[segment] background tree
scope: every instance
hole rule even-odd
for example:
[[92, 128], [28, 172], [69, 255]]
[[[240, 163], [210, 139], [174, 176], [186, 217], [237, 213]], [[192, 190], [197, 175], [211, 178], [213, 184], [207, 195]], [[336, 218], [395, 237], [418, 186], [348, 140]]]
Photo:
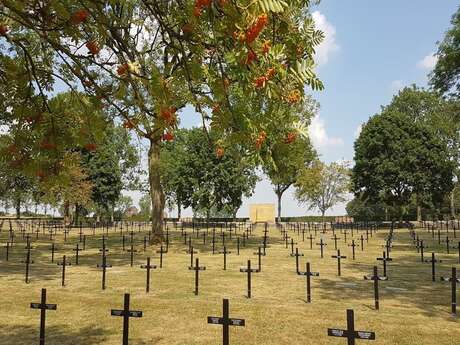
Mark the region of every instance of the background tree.
[[[7, 78], [16, 77], [29, 88], [36, 88], [45, 109], [48, 105], [45, 90], [51, 90], [57, 78], [73, 90], [82, 86], [95, 103], [109, 107], [112, 114], [149, 143], [148, 165], [154, 234], [161, 234], [165, 201], [160, 178], [160, 151], [162, 140], [171, 140], [176, 126], [176, 112], [188, 104], [192, 105], [205, 121], [210, 121], [223, 143], [246, 145], [251, 154], [258, 155], [253, 143], [262, 133], [261, 125], [270, 121], [285, 123], [284, 113], [265, 113], [265, 105], [269, 99], [286, 102], [303, 96], [305, 84], [316, 90], [323, 87], [313, 71], [314, 48], [322, 41], [323, 33], [317, 31], [309, 11], [310, 0], [301, 0], [269, 2], [247, 0], [237, 1], [147, 1], [127, 0], [122, 3], [110, 1], [48, 2], [25, 2], [17, 0], [4, 0], [0, 9], [2, 56], [18, 55], [23, 61], [25, 73], [17, 73], [3, 63], [0, 70], [7, 70]], [[236, 94], [244, 94], [246, 98], [254, 101], [249, 112], [239, 112]]]
[[355, 164], [352, 175], [353, 189], [355, 195], [360, 195], [372, 202], [382, 202], [397, 209], [401, 219], [405, 212], [404, 208], [408, 206], [413, 195], [417, 195], [425, 204], [439, 205], [444, 196], [452, 190], [454, 164], [450, 158], [448, 149], [444, 141], [435, 135], [435, 130], [426, 123], [421, 121], [416, 121], [408, 115], [389, 109], [373, 117], [364, 125], [359, 137], [355, 143]]
[[[255, 173], [255, 164], [242, 154], [237, 147], [229, 148], [216, 147], [212, 143], [216, 141], [215, 134], [212, 130], [207, 134], [198, 128], [181, 131], [178, 144], [164, 147], [164, 159], [175, 158], [175, 162], [171, 164], [165, 164], [163, 172], [165, 179], [172, 177], [171, 184], [181, 189], [176, 189], [175, 196], [179, 195], [181, 204], [185, 207], [191, 207], [195, 213], [205, 214], [208, 219], [213, 209], [215, 213], [227, 209], [234, 217], [241, 204], [244, 196], [248, 197], [252, 194], [258, 179]], [[168, 152], [169, 147], [172, 151]]]
[[122, 219], [125, 213], [128, 209], [130, 207], [133, 205], [133, 201], [131, 197], [125, 195], [121, 195], [118, 199], [115, 204], [115, 218], [118, 219]]
[[460, 95], [460, 6], [452, 17], [451, 22], [451, 28], [446, 33], [443, 40], [438, 45], [437, 55], [438, 59], [435, 67], [430, 76], [430, 84], [437, 90], [444, 94], [458, 99]]
[[317, 160], [311, 166], [302, 170], [296, 182], [296, 197], [301, 203], [305, 203], [309, 205], [309, 209], [319, 209], [323, 220], [326, 211], [338, 203], [346, 200], [346, 196], [349, 191], [349, 169], [345, 163], [332, 163], [328, 165]]
[[[318, 103], [310, 97], [305, 97], [304, 102], [294, 107], [289, 108], [276, 106], [272, 111], [282, 111], [291, 112], [291, 121], [284, 124], [276, 123], [273, 124], [274, 128], [270, 128], [270, 132], [275, 131], [285, 138], [283, 141], [267, 141], [265, 158], [262, 164], [263, 169], [274, 187], [275, 194], [277, 195], [278, 208], [277, 221], [281, 223], [282, 203], [282, 196], [296, 181], [300, 171], [311, 164], [317, 156], [316, 152], [313, 148], [309, 139], [306, 129], [317, 112], [319, 107]], [[292, 126], [293, 121], [297, 126]]]
[[149, 194], [146, 194], [142, 196], [142, 197], [139, 201], [139, 206], [140, 210], [139, 213], [141, 217], [148, 220], [150, 216], [151, 212], [151, 199]]

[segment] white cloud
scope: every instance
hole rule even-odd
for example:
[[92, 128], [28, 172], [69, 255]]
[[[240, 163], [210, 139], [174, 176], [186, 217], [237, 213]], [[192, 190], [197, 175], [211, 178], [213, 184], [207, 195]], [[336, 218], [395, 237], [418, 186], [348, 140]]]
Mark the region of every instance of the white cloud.
[[421, 69], [428, 70], [432, 70], [435, 66], [437, 62], [438, 58], [435, 54], [436, 53], [432, 53], [427, 55], [417, 63], [417, 67]]
[[331, 54], [339, 50], [340, 48], [336, 41], [336, 29], [331, 23], [327, 21], [326, 17], [318, 11], [316, 11], [311, 14], [316, 24], [316, 28], [320, 30], [325, 34], [325, 38], [321, 44], [316, 48], [315, 62], [319, 65], [323, 65], [327, 63]]
[[363, 124], [361, 123], [356, 129], [354, 133], [354, 137], [357, 138], [358, 138], [362, 130]]
[[343, 141], [342, 138], [336, 137], [332, 137], [327, 134], [325, 125], [325, 121], [317, 115], [313, 118], [311, 123], [309, 127], [309, 132], [311, 140], [315, 147], [329, 147], [334, 146], [343, 145]]
[[390, 88], [392, 92], [398, 91], [403, 88], [404, 84], [402, 80], [393, 80], [390, 84]]

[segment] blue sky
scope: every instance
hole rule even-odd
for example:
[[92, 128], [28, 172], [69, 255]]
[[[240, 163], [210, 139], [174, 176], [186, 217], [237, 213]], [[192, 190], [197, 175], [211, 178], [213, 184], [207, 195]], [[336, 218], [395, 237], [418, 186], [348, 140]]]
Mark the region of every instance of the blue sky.
[[[325, 90], [313, 95], [321, 104], [320, 114], [313, 120], [310, 130], [311, 137], [323, 160], [328, 162], [342, 159], [353, 160], [353, 143], [359, 131], [360, 125], [379, 110], [381, 105], [388, 104], [395, 93], [402, 87], [415, 83], [420, 86], [427, 86], [427, 75], [435, 63], [435, 59], [432, 55], [436, 50], [436, 42], [441, 39], [450, 25], [450, 18], [459, 5], [458, 1], [450, 0], [433, 1], [425, 0], [392, 0], [380, 1], [358, 0], [323, 0], [321, 4], [313, 8], [313, 15], [318, 27], [326, 33], [326, 39], [317, 51], [318, 74], [325, 84]], [[238, 214], [247, 217], [249, 202], [276, 202], [276, 197], [268, 181], [264, 178], [257, 186], [254, 196], [245, 201]], [[307, 211], [306, 206], [299, 206], [293, 197], [292, 187], [283, 198], [283, 214], [292, 216], [318, 213], [314, 211]], [[190, 110], [183, 113], [181, 117], [182, 125], [186, 127], [198, 125], [200, 118]], [[339, 205], [327, 213], [336, 215], [345, 214], [344, 205]], [[191, 215], [191, 211], [187, 210], [184, 215]], [[136, 201], [139, 195], [132, 195]]]

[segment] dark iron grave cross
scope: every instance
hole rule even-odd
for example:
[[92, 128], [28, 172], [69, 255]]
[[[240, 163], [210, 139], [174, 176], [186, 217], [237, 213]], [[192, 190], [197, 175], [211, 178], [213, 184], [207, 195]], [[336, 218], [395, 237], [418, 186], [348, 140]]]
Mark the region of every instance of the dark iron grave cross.
[[436, 260], [435, 258], [435, 254], [436, 253], [432, 252], [431, 260], [425, 260], [426, 263], [431, 263], [432, 269], [432, 282], [435, 282], [436, 280], [436, 273], [435, 264], [439, 262], [440, 263], [443, 261], [441, 260]]
[[341, 259], [345, 259], [348, 257], [344, 256], [341, 256], [340, 251], [341, 250], [337, 250], [337, 255], [333, 255], [330, 257], [335, 258], [337, 259], [338, 269], [338, 276], [341, 276]]
[[226, 266], [227, 258], [226, 259], [227, 254], [231, 254], [231, 253], [229, 250], [228, 252], [225, 246], [223, 247], [223, 251], [219, 251], [219, 254], [223, 254], [224, 262], [223, 270], [226, 270]]
[[356, 339], [371, 340], [375, 340], [375, 333], [367, 331], [356, 331], [354, 327], [354, 311], [351, 309], [347, 309], [347, 330], [340, 329], [328, 328], [328, 336], [338, 337], [342, 337], [347, 338], [347, 345], [356, 345]]
[[45, 330], [46, 314], [46, 310], [57, 310], [57, 305], [55, 304], [47, 304], [46, 301], [46, 289], [42, 289], [41, 292], [41, 302], [39, 303], [31, 303], [30, 306], [31, 309], [40, 309], [40, 326], [39, 345], [45, 345]]
[[245, 326], [245, 320], [243, 319], [229, 318], [229, 303], [228, 299], [223, 299], [223, 317], [208, 316], [207, 321], [208, 324], [215, 324], [223, 326], [223, 345], [229, 345], [229, 326]]
[[194, 251], [194, 247], [192, 246], [191, 245], [187, 251], [190, 255], [190, 266], [193, 266], [193, 262], [194, 254], [197, 254], [197, 251]]
[[328, 245], [322, 241], [324, 240], [321, 237], [320, 242], [320, 243], [315, 244], [320, 246], [321, 258], [325, 257], [323, 255], [323, 247]]
[[102, 263], [97, 265], [98, 268], [102, 268], [102, 289], [105, 290], [106, 286], [106, 269], [112, 267], [112, 265], [106, 263], [106, 257], [105, 253], [103, 253], [102, 258]]
[[65, 285], [65, 267], [71, 265], [71, 262], [66, 262], [66, 255], [63, 255], [63, 257], [62, 262], [58, 263], [57, 264], [57, 265], [62, 266], [62, 275], [61, 286], [64, 287]]
[[388, 280], [388, 277], [384, 276], [382, 277], [378, 276], [378, 273], [377, 266], [374, 266], [373, 269], [373, 275], [371, 276], [364, 276], [364, 279], [367, 280], [373, 280], [374, 282], [374, 291], [375, 309], [378, 310], [379, 310], [379, 287], [378, 282], [381, 280]]
[[290, 254], [291, 257], [295, 257], [296, 263], [296, 273], [299, 274], [300, 274], [299, 269], [299, 257], [304, 256], [304, 254], [303, 253], [299, 253], [298, 248], [295, 249], [295, 254]]
[[334, 236], [330, 239], [333, 239], [334, 241], [334, 246], [335, 250], [339, 249], [337, 247], [337, 242], [340, 238], [339, 239], [335, 233], [334, 232]]
[[76, 252], [75, 259], [75, 264], [78, 265], [79, 265], [79, 252], [83, 250], [80, 248], [79, 247], [79, 242], [78, 244], [77, 242], [76, 247], [77, 248], [71, 249]]
[[386, 252], [384, 250], [382, 257], [375, 258], [379, 261], [382, 261], [383, 265], [383, 276], [387, 277], [387, 262], [392, 261], [392, 258], [390, 258], [386, 256]]
[[146, 269], [146, 293], [149, 293], [150, 287], [150, 271], [151, 269], [155, 269], [158, 267], [155, 265], [151, 265], [150, 262], [150, 257], [147, 257], [147, 263], [148, 264], [144, 265], [139, 266], [143, 269]]
[[313, 245], [313, 239], [316, 238], [311, 235], [313, 234], [310, 234], [309, 237], [306, 238], [309, 239], [310, 243], [310, 249], [312, 249]]
[[25, 268], [25, 283], [29, 283], [29, 266], [34, 263], [31, 259], [31, 247], [29, 241], [27, 247], [26, 259], [21, 263], [25, 263], [26, 267]]
[[253, 253], [253, 255], [258, 255], [258, 271], [261, 272], [261, 262], [262, 264], [261, 260], [263, 255], [264, 257], [264, 255], [261, 250], [261, 247], [258, 247], [258, 252]]
[[137, 251], [134, 247], [133, 243], [131, 243], [131, 248], [126, 251], [129, 253], [130, 253], [130, 266], [133, 267], [134, 255]]
[[163, 254], [167, 253], [168, 252], [166, 249], [166, 252], [161, 244], [160, 249], [155, 252], [160, 254], [160, 268], [162, 268], [163, 264]]
[[197, 295], [198, 295], [199, 291], [199, 271], [204, 270], [206, 270], [206, 267], [202, 266], [200, 268], [199, 263], [199, 258], [196, 258], [195, 265], [196, 266], [191, 265], [189, 268], [189, 270], [194, 270], [195, 272], [195, 289], [194, 294]]
[[134, 317], [138, 317], [136, 318], [142, 317], [142, 311], [133, 311], [129, 310], [130, 298], [130, 294], [126, 293], [124, 296], [124, 307], [122, 310], [112, 309], [111, 312], [111, 316], [122, 316], [123, 318], [123, 340], [122, 344], [124, 345], [128, 345], [129, 327], [129, 318]]
[[354, 240], [352, 240], [352, 244], [347, 246], [352, 247], [352, 259], [355, 260], [355, 247], [358, 245], [356, 245]]
[[451, 282], [451, 307], [451, 311], [453, 315], [456, 315], [456, 295], [457, 283], [460, 283], [460, 279], [457, 278], [456, 268], [452, 266], [452, 275], [449, 279], [449, 277], [440, 277], [441, 281], [444, 281]]
[[257, 269], [251, 269], [251, 262], [249, 259], [247, 262], [247, 266], [245, 269], [244, 267], [240, 268], [240, 272], [247, 273], [247, 298], [251, 298], [251, 273], [256, 273], [261, 272]]
[[427, 249], [428, 247], [429, 246], [424, 246], [424, 242], [423, 240], [419, 240], [418, 244], [416, 246], [417, 250], [421, 251], [420, 252], [421, 260], [421, 262], [424, 262], [424, 249]]
[[306, 271], [304, 272], [300, 272], [297, 274], [306, 276], [306, 281], [307, 299], [307, 303], [311, 303], [311, 277], [314, 276], [319, 276], [319, 272], [311, 272], [310, 265], [309, 261], [307, 264], [306, 262]]

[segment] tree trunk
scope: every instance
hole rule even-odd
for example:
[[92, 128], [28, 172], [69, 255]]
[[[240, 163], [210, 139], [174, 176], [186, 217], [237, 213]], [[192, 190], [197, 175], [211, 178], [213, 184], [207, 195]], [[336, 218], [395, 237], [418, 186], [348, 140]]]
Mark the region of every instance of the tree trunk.
[[21, 215], [20, 211], [21, 209], [21, 199], [19, 198], [18, 197], [15, 201], [16, 215], [16, 219], [20, 219]]
[[419, 195], [417, 193], [416, 197], [416, 201], [417, 215], [417, 222], [421, 222], [422, 218], [422, 212], [421, 208]]
[[324, 224], [325, 210], [321, 210], [321, 223]]
[[451, 219], [455, 219], [456, 218], [455, 205], [454, 190], [453, 190], [450, 195], [450, 205]]
[[278, 187], [276, 193], [277, 194], [278, 204], [278, 211], [277, 222], [280, 223], [281, 223], [281, 215], [282, 205], [281, 206], [282, 195], [283, 193]]
[[177, 202], [177, 206], [178, 214], [177, 212], [178, 216], [178, 220], [180, 221], [181, 217], [181, 208], [182, 210], [181, 206], [181, 202], [179, 201]]
[[161, 184], [160, 169], [160, 149], [159, 142], [151, 139], [148, 155], [148, 165], [149, 179], [150, 193], [152, 205], [151, 215], [152, 217], [152, 232], [156, 241], [161, 239], [163, 232], [163, 215], [165, 202], [165, 198]]
[[64, 213], [63, 215], [64, 219], [64, 223], [65, 225], [69, 225], [70, 223], [70, 203], [67, 201], [65, 201], [64, 204]]

